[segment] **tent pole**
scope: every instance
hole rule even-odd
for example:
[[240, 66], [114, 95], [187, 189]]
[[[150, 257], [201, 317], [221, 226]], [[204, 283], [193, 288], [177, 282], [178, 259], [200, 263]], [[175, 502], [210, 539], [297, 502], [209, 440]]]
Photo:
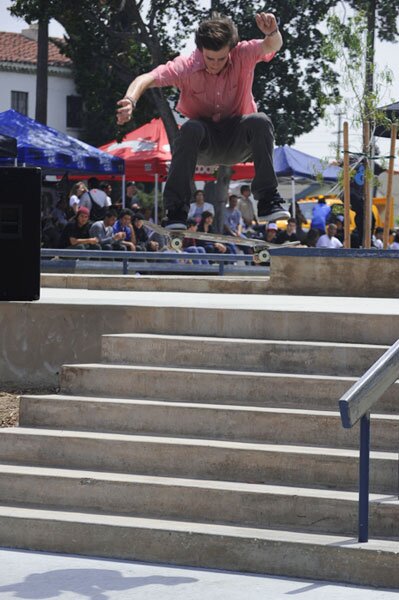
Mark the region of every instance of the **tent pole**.
[[124, 173], [122, 176], [122, 208], [124, 209], [126, 205], [126, 176]]
[[154, 203], [154, 220], [155, 224], [158, 224], [158, 174], [155, 174], [155, 184]]
[[291, 176], [291, 184], [292, 204], [292, 217], [295, 218], [296, 218], [296, 204], [295, 200], [296, 194], [295, 184], [295, 180], [294, 176]]

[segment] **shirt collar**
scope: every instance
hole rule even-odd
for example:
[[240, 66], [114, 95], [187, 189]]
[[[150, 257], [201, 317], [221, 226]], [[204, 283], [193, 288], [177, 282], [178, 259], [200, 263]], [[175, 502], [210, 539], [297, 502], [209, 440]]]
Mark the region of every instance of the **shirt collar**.
[[[206, 71], [206, 69], [205, 62], [203, 57], [203, 53], [197, 48], [193, 53], [192, 55], [193, 63], [193, 72], [196, 72], [202, 70]], [[229, 54], [228, 60], [223, 70], [223, 71], [229, 67], [232, 63], [231, 56], [231, 50]]]

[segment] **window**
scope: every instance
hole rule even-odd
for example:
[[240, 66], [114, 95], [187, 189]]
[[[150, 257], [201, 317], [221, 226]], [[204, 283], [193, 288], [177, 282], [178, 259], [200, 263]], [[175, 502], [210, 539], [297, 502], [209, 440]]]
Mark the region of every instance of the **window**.
[[78, 129], [82, 128], [82, 122], [83, 104], [81, 96], [67, 96], [67, 123], [66, 121], [67, 128], [74, 128]]
[[28, 115], [28, 93], [19, 91], [11, 91], [11, 108], [16, 111], [26, 116]]

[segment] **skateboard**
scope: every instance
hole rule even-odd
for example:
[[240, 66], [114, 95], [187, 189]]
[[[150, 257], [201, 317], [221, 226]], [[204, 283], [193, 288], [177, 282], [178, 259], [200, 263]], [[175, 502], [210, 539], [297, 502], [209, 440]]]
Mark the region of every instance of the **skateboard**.
[[297, 245], [301, 242], [289, 242], [285, 244], [277, 244], [269, 243], [263, 240], [248, 238], [244, 238], [220, 234], [200, 232], [194, 232], [186, 230], [165, 228], [149, 221], [143, 221], [144, 225], [166, 238], [166, 243], [169, 248], [175, 251], [181, 251], [184, 238], [207, 241], [214, 243], [231, 244], [253, 248], [254, 254], [254, 262], [264, 263], [270, 261], [270, 256], [269, 249], [280, 248], [284, 245]]

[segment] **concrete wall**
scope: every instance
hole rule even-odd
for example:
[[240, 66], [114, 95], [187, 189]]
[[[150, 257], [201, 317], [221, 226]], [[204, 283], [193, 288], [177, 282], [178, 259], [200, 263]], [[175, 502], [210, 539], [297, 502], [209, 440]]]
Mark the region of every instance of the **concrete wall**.
[[334, 302], [331, 303], [331, 311], [323, 312], [312, 311], [305, 308], [285, 311], [278, 308], [279, 304], [277, 298], [275, 310], [249, 309], [142, 306], [90, 304], [84, 301], [80, 304], [68, 304], [67, 289], [65, 302], [52, 304], [40, 301], [36, 303], [8, 302], [0, 303], [0, 385], [29, 387], [58, 385], [58, 374], [62, 364], [97, 362], [100, 358], [101, 335], [107, 333], [119, 333], [142, 332], [164, 334], [196, 335], [261, 339], [319, 341], [385, 344], [391, 344], [399, 338], [399, 316], [390, 314], [375, 314], [371, 315], [334, 312]]
[[386, 251], [348, 249], [286, 248], [271, 251], [271, 266], [270, 289], [271, 293], [310, 295], [399, 298], [399, 251], [390, 250]]

